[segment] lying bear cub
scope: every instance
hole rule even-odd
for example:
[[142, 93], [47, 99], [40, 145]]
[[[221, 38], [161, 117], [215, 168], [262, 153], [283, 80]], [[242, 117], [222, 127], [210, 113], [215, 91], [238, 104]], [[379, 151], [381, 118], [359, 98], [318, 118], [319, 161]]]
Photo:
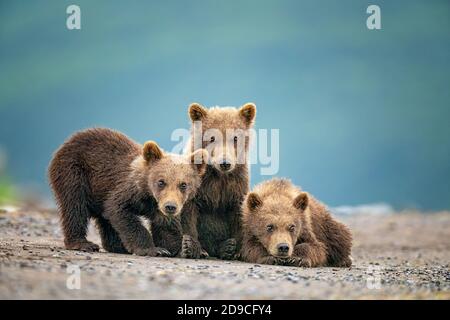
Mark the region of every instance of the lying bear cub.
[[[85, 251], [98, 251], [99, 247], [85, 238], [90, 217], [95, 220], [100, 233], [103, 248], [110, 252], [152, 256], [161, 255], [165, 256], [176, 255], [181, 247], [181, 225], [178, 219], [169, 219], [179, 215], [185, 202], [193, 197], [201, 183], [202, 176], [206, 169], [207, 152], [203, 149], [186, 156], [164, 153], [155, 142], [147, 142], [143, 147], [121, 133], [107, 129], [89, 129], [75, 134], [58, 149], [49, 165], [49, 178], [60, 212], [66, 248]], [[143, 216], [151, 221], [152, 236], [142, 224], [138, 216]], [[172, 221], [178, 227], [166, 228], [166, 220]]]
[[289, 181], [284, 179], [272, 179], [256, 186], [253, 191], [247, 195], [244, 201], [242, 211], [243, 233], [243, 241], [240, 255], [242, 260], [254, 263], [310, 267], [326, 266], [347, 267], [351, 266], [352, 261], [350, 256], [352, 241], [351, 233], [346, 226], [334, 220], [324, 205], [305, 192], [303, 192]]

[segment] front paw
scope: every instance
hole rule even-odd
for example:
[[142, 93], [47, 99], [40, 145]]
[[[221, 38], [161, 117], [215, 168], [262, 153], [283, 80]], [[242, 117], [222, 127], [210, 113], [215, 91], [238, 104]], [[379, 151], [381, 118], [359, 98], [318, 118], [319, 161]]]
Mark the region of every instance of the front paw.
[[237, 244], [236, 239], [232, 238], [225, 240], [221, 245], [219, 252], [219, 257], [224, 260], [231, 260], [235, 258], [237, 250]]
[[65, 242], [65, 245], [66, 249], [71, 250], [77, 250], [87, 252], [98, 252], [100, 248], [98, 245], [87, 240], [80, 240], [82, 241]]
[[290, 257], [288, 261], [288, 265], [293, 266], [299, 267], [310, 268], [312, 267], [312, 262], [309, 258], [295, 257]]
[[279, 259], [278, 259], [273, 256], [266, 256], [257, 260], [256, 263], [260, 264], [275, 265], [279, 264]]
[[312, 264], [310, 259], [298, 257], [293, 256], [295, 257], [274, 257], [276, 266], [277, 265], [285, 266], [304, 267], [308, 267], [306, 268], [312, 267]]
[[188, 235], [184, 235], [183, 237], [181, 246], [180, 257], [190, 259], [197, 259], [203, 257], [207, 257], [208, 253], [202, 249], [201, 250], [200, 244], [196, 241], [190, 236]]
[[158, 247], [155, 247], [151, 248], [136, 248], [132, 251], [135, 255], [144, 256], [148, 256], [153, 257], [157, 256], [162, 257], [169, 257], [173, 255], [167, 250], [168, 249]]

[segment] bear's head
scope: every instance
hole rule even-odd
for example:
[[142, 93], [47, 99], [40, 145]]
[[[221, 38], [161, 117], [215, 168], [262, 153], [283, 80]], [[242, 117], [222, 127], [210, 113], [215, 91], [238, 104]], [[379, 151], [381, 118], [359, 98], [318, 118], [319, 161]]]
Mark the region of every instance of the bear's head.
[[230, 173], [237, 167], [247, 165], [250, 131], [253, 126], [256, 113], [256, 106], [252, 103], [248, 103], [239, 108], [229, 107], [214, 107], [208, 109], [197, 103], [194, 103], [189, 106], [189, 114], [192, 122], [191, 143], [191, 150], [195, 150], [200, 148], [204, 148], [209, 152], [210, 158], [210, 163], [218, 172], [225, 173]]
[[208, 158], [208, 154], [206, 150], [200, 149], [188, 155], [179, 155], [165, 152], [153, 141], [144, 143], [143, 152], [144, 165], [147, 169], [146, 182], [153, 196], [156, 200], [161, 213], [169, 217], [174, 217], [179, 215], [185, 202], [194, 196], [201, 183], [202, 177], [206, 170], [206, 165]]
[[304, 214], [308, 206], [308, 193], [302, 192], [293, 199], [284, 195], [276, 195], [272, 197], [263, 199], [257, 192], [251, 192], [246, 196], [243, 206], [243, 220], [244, 228], [263, 245], [269, 255], [280, 257], [287, 257], [291, 256], [302, 229], [302, 214]]

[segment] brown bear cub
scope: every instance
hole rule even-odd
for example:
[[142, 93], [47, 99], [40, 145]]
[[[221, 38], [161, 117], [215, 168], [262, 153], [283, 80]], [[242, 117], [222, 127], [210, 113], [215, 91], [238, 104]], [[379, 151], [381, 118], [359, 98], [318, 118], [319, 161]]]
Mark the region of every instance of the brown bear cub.
[[192, 122], [190, 151], [205, 147], [211, 157], [200, 187], [194, 199], [185, 205], [184, 211], [181, 217], [184, 236], [182, 246], [181, 257], [188, 258], [195, 258], [211, 256], [227, 260], [235, 257], [240, 244], [239, 237], [241, 232], [240, 223], [240, 209], [243, 199], [249, 188], [248, 156], [249, 140], [249, 131], [253, 126], [256, 113], [256, 108], [254, 104], [248, 103], [239, 108], [229, 107], [214, 107], [208, 109], [194, 102], [189, 108], [189, 114]]
[[351, 256], [352, 237], [348, 228], [335, 220], [330, 214], [325, 206], [307, 193], [303, 192], [289, 181], [284, 179], [272, 179], [256, 186], [252, 192], [247, 195], [242, 207], [243, 233], [243, 241], [241, 251], [241, 259], [252, 263], [271, 264], [310, 267], [326, 266], [347, 267], [351, 266]]
[[[99, 247], [85, 238], [90, 217], [95, 220], [100, 233], [103, 248], [110, 252], [153, 256], [160, 255], [167, 256], [177, 254], [181, 247], [181, 226], [177, 219], [169, 219], [179, 215], [185, 202], [192, 198], [201, 183], [201, 175], [206, 171], [206, 163], [197, 159], [207, 158], [206, 150], [200, 150], [195, 154], [184, 156], [164, 153], [155, 142], [147, 142], [143, 147], [121, 133], [107, 129], [95, 128], [76, 133], [57, 150], [49, 166], [49, 179], [60, 211], [66, 249], [87, 251], [98, 251]], [[150, 219], [152, 236], [141, 223], [139, 216]], [[161, 227], [159, 221], [171, 220], [175, 224], [172, 229]]]

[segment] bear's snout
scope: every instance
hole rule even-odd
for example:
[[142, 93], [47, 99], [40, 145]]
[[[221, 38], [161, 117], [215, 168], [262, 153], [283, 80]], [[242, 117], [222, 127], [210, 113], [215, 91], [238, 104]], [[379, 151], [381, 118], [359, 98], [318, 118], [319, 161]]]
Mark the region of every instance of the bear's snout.
[[175, 214], [177, 211], [177, 206], [175, 202], [166, 202], [164, 205], [164, 209], [165, 213], [170, 214]]
[[220, 166], [221, 170], [226, 171], [230, 170], [231, 166], [231, 164], [228, 160], [224, 159], [220, 164]]
[[277, 247], [278, 255], [283, 256], [287, 256], [289, 253], [289, 248], [290, 250], [289, 244], [285, 243], [281, 243], [277, 245]]

